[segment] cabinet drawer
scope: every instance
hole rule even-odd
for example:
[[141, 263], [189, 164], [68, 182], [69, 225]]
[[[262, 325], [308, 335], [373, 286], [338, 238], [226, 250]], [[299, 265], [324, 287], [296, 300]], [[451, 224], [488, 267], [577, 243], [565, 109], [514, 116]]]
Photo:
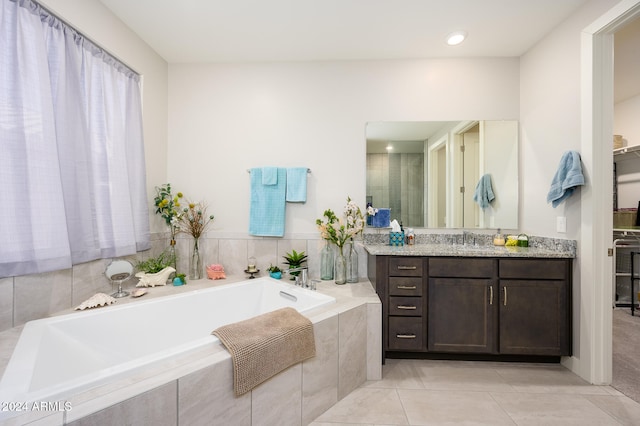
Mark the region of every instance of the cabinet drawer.
[[422, 278], [416, 277], [389, 277], [389, 295], [394, 296], [422, 296], [423, 290]]
[[390, 317], [389, 320], [388, 346], [390, 350], [419, 350], [423, 349], [423, 319], [416, 317]]
[[393, 297], [389, 297], [389, 315], [410, 316], [422, 316], [423, 309], [422, 308], [422, 297], [395, 297], [391, 296]]
[[479, 258], [429, 258], [429, 276], [436, 277], [489, 278], [495, 276], [495, 262], [493, 259]]
[[566, 259], [499, 259], [499, 272], [500, 278], [544, 279], [566, 279], [567, 263]]
[[399, 257], [391, 257], [389, 260], [389, 276], [405, 276], [422, 277], [422, 258], [416, 257], [401, 256]]

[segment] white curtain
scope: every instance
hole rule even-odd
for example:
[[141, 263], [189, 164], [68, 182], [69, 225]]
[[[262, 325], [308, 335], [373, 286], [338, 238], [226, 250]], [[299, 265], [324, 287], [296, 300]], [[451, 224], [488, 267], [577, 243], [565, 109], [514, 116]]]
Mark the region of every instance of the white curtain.
[[0, 138], [2, 164], [0, 168], [0, 278], [67, 268], [74, 264], [101, 258], [122, 256], [149, 248], [150, 237], [147, 206], [139, 76], [127, 68], [31, 0], [1, 0], [0, 21]]

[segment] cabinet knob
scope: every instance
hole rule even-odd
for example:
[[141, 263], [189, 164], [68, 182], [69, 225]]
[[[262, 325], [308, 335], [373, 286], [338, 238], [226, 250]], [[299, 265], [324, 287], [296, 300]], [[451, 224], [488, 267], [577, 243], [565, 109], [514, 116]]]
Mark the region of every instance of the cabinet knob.
[[414, 285], [414, 286], [399, 285], [398, 284], [397, 289], [409, 290], [413, 290], [417, 289], [417, 286]]
[[416, 337], [416, 335], [414, 334], [397, 334], [396, 337], [400, 339], [415, 339]]
[[398, 305], [397, 307], [398, 309], [407, 310], [416, 310], [417, 308], [416, 306], [402, 305]]

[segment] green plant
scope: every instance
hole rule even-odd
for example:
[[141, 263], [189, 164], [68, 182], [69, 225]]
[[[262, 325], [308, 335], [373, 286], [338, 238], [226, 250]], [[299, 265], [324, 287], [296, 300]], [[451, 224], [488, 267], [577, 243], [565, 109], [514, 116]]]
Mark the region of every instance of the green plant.
[[176, 273], [176, 278], [178, 278], [183, 282], [181, 283], [185, 284], [187, 283], [186, 279], [186, 275], [182, 273], [178, 273], [177, 275]]
[[269, 272], [282, 272], [281, 268], [278, 267], [271, 264], [269, 268], [266, 270]]
[[140, 261], [136, 263], [136, 268], [140, 271], [147, 273], [155, 273], [160, 271], [169, 266], [172, 266], [175, 262], [175, 254], [172, 254], [169, 250], [165, 250], [156, 257], [152, 257], [148, 259]]
[[[296, 250], [292, 250], [291, 253], [287, 253], [283, 256], [285, 260], [283, 263], [289, 265], [289, 269], [294, 269], [300, 267], [306, 260], [308, 256], [306, 255], [304, 251], [296, 252]], [[291, 280], [295, 280], [295, 276], [299, 275], [300, 271], [296, 272], [290, 272]]]

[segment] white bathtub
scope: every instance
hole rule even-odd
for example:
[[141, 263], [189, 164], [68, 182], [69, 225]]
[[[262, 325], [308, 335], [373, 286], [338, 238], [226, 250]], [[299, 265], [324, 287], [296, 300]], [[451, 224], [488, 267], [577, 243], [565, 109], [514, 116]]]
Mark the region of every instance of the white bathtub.
[[105, 382], [132, 370], [218, 342], [211, 332], [219, 326], [242, 320], [283, 307], [293, 307], [302, 313], [335, 302], [335, 298], [266, 277], [189, 292], [178, 295], [136, 301], [119, 306], [115, 304], [107, 307], [29, 322], [25, 326], [0, 384], [0, 401], [56, 401]]

